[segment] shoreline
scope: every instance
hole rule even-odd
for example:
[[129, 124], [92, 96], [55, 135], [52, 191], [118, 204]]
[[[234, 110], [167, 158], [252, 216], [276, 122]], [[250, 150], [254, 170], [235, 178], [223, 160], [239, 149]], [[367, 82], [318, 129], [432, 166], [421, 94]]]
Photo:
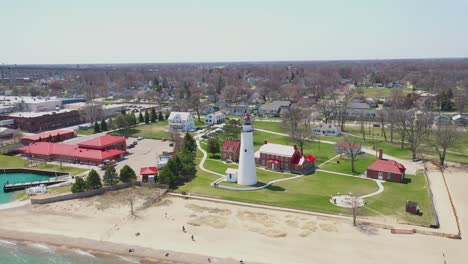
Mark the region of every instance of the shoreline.
[[[67, 236], [18, 231], [6, 230], [0, 228], [0, 240], [18, 242], [25, 245], [36, 244], [43, 244], [58, 248], [64, 248], [71, 251], [78, 250], [88, 253], [98, 258], [118, 259], [122, 261], [133, 259], [138, 261], [138, 263], [162, 263], [173, 264], [208, 263], [209, 256], [205, 256], [196, 254], [177, 252], [170, 250], [153, 249], [139, 246], [104, 241], [100, 241], [84, 238], [75, 238]], [[231, 259], [224, 259], [216, 258], [216, 263], [238, 263], [238, 261]], [[134, 249], [134, 253], [128, 253], [129, 248]], [[165, 255], [169, 253], [167, 257]]]

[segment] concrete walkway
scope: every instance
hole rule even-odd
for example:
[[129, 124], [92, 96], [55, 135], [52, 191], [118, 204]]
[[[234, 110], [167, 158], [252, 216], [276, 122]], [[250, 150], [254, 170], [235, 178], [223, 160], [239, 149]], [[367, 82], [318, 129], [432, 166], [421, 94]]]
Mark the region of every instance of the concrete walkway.
[[427, 165], [428, 167], [427, 174], [431, 190], [433, 194], [433, 200], [434, 204], [438, 217], [441, 231], [449, 233], [454, 233], [458, 232], [455, 215], [452, 209], [448, 192], [447, 188], [446, 188], [443, 176], [439, 168], [429, 163]]

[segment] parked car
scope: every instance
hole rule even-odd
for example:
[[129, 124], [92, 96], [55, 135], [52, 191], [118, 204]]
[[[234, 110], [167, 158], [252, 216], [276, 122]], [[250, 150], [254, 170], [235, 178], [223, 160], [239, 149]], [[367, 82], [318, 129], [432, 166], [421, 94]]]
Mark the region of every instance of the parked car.
[[139, 141], [144, 139], [144, 137], [142, 136], [140, 136], [136, 139]]

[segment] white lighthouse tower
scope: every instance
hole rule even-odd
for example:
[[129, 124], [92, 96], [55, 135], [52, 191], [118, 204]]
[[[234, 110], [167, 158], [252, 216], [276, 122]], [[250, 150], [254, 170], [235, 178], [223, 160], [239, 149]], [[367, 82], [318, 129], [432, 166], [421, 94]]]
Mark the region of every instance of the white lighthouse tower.
[[243, 123], [241, 133], [240, 157], [239, 158], [239, 168], [237, 178], [237, 183], [241, 185], [253, 185], [257, 183], [256, 168], [255, 160], [254, 156], [253, 133], [253, 128], [251, 122], [251, 118], [249, 114], [246, 114], [243, 119]]

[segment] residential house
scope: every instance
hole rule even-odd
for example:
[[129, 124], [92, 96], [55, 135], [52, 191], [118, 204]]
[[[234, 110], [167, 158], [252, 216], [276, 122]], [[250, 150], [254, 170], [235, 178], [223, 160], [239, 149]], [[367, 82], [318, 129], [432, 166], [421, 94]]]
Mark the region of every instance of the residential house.
[[283, 109], [288, 109], [291, 105], [291, 101], [271, 101], [273, 102], [266, 103], [259, 108], [258, 114], [261, 116], [279, 117], [282, 110]]
[[458, 114], [452, 117], [452, 119], [454, 124], [457, 125], [467, 126], [468, 124], [468, 116], [465, 116], [463, 115]]
[[339, 136], [341, 133], [341, 129], [337, 127], [332, 124], [327, 124], [321, 123], [312, 129], [312, 133], [317, 134], [315, 135], [334, 136]]
[[168, 119], [168, 123], [169, 131], [174, 132], [186, 132], [193, 131], [195, 130], [195, 126], [192, 114], [189, 112], [171, 112]]
[[205, 124], [208, 125], [220, 124], [225, 122], [225, 116], [222, 112], [218, 111], [216, 112], [207, 114], [205, 118]]

